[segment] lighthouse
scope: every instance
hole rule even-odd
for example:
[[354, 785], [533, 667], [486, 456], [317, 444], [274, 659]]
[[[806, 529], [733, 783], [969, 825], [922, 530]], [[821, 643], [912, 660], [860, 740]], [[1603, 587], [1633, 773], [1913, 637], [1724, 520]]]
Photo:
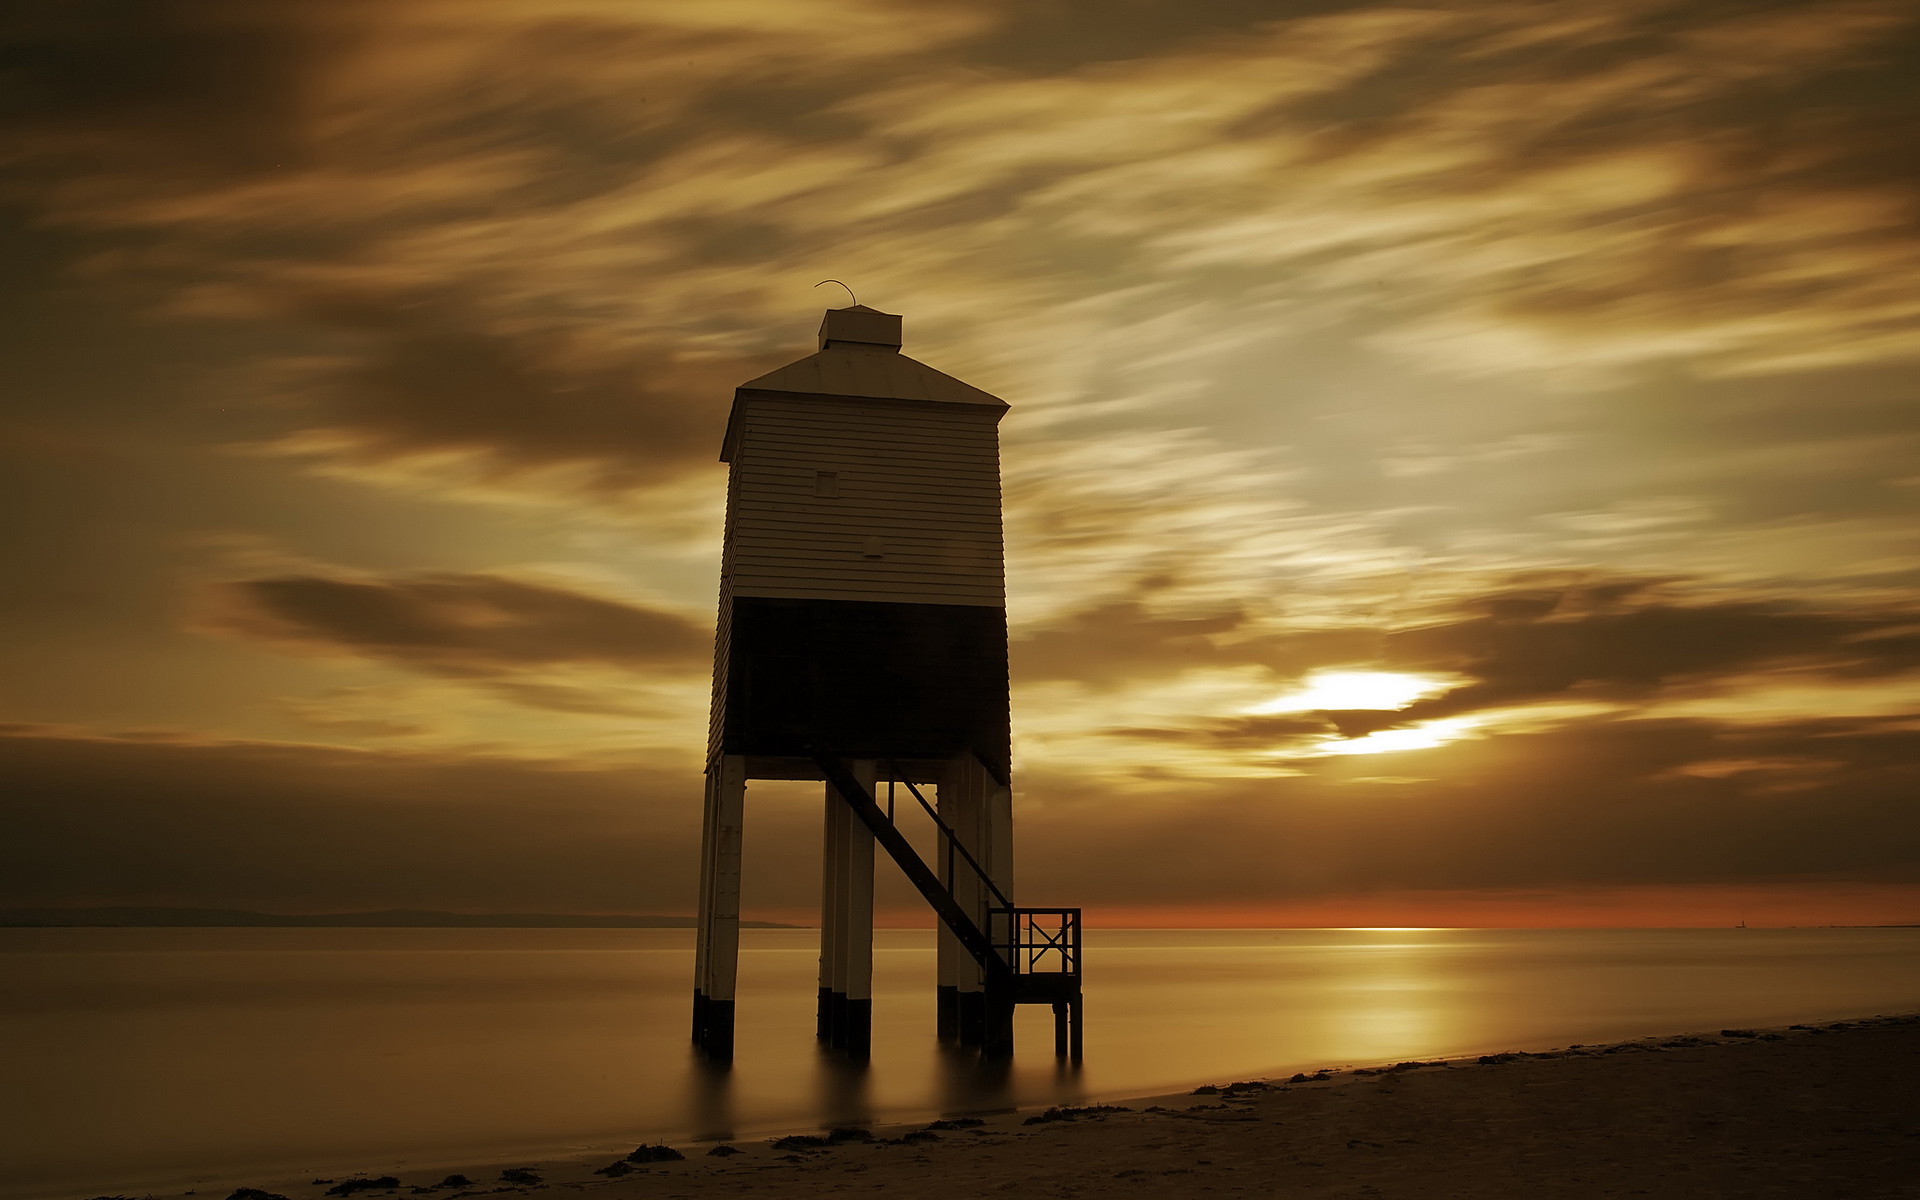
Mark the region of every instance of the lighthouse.
[[[858, 1059], [869, 1054], [872, 1013], [873, 886], [877, 849], [904, 873], [938, 916], [938, 1032], [996, 1057], [1011, 1054], [1014, 1005], [1045, 1002], [1055, 1010], [1056, 1053], [1079, 1057], [1080, 959], [1079, 910], [1021, 908], [1014, 904], [1007, 630], [998, 437], [1006, 402], [901, 353], [902, 318], [858, 304], [825, 312], [816, 352], [737, 387], [720, 457], [729, 469], [703, 819], [692, 1038], [711, 1059], [732, 1059], [745, 796], [750, 779], [819, 780], [823, 785], [823, 858], [817, 1032], [822, 1041]], [[924, 861], [894, 823], [901, 802], [921, 809], [937, 831], [933, 862]]]

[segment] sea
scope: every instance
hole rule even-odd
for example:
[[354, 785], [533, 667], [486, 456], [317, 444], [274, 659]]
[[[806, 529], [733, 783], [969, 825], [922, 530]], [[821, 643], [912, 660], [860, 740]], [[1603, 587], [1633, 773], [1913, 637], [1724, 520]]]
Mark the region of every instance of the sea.
[[1507, 930], [1451, 929], [1093, 930], [1087, 934], [1085, 1060], [1077, 1068], [1053, 1058], [1050, 1013], [1021, 1010], [1014, 1062], [992, 1066], [935, 1039], [932, 931], [884, 930], [876, 938], [873, 1059], [862, 1068], [819, 1049], [813, 1037], [817, 932], [800, 928], [743, 931], [736, 1063], [726, 1072], [705, 1067], [688, 1047], [692, 938], [687, 930], [552, 929], [0, 929], [0, 1197], [220, 1194], [248, 1182], [394, 1172], [408, 1182], [457, 1170], [489, 1179], [503, 1162], [626, 1150], [641, 1142], [742, 1140], [840, 1126], [1104, 1101], [1324, 1068], [1920, 1011], [1920, 929]]

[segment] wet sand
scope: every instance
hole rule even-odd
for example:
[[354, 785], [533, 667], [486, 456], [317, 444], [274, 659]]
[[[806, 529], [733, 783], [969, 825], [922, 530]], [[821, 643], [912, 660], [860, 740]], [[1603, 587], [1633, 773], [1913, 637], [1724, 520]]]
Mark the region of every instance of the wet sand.
[[[706, 1146], [680, 1146], [684, 1160], [615, 1164], [605, 1160], [520, 1164], [537, 1175], [502, 1178], [500, 1166], [468, 1171], [472, 1184], [439, 1187], [437, 1176], [350, 1192], [354, 1197], [588, 1194], [601, 1200], [878, 1193], [903, 1199], [981, 1195], [1193, 1197], [1240, 1193], [1275, 1197], [1464, 1198], [1832, 1198], [1920, 1197], [1920, 1015], [1767, 1030], [1722, 1031], [1455, 1061], [1329, 1071], [1324, 1079], [1222, 1081], [1217, 1090], [1134, 1101], [1109, 1109], [1006, 1114], [955, 1122], [845, 1132], [833, 1145], [821, 1137], [737, 1143], [738, 1154], [712, 1155]], [[344, 1180], [264, 1187], [298, 1200], [319, 1199]]]

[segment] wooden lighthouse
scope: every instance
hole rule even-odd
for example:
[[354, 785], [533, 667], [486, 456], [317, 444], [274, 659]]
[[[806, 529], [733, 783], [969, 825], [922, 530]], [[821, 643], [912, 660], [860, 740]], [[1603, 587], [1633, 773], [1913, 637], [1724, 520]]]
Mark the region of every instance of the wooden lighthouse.
[[[999, 1057], [1011, 1053], [1014, 1005], [1045, 1002], [1055, 1009], [1056, 1053], [1079, 1058], [1080, 930], [1078, 910], [1016, 908], [1013, 899], [1008, 664], [997, 426], [1008, 407], [1002, 400], [901, 354], [901, 317], [858, 305], [825, 312], [817, 352], [737, 388], [720, 458], [730, 465], [705, 799], [693, 1025], [694, 1043], [716, 1060], [732, 1059], [744, 797], [749, 779], [818, 779], [825, 784], [818, 1030], [820, 1039], [861, 1059], [870, 1043], [874, 863], [877, 844], [904, 872], [938, 915], [939, 1032]], [[894, 823], [896, 799], [923, 809], [937, 832], [934, 862], [924, 861]]]

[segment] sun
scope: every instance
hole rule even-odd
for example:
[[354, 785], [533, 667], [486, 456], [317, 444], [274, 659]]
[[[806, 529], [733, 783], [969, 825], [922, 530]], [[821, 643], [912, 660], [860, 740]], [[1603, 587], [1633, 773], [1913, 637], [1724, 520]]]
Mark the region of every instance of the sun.
[[1336, 710], [1396, 710], [1453, 686], [1453, 681], [1442, 677], [1409, 673], [1363, 670], [1316, 670], [1305, 676], [1299, 689], [1248, 709], [1249, 715]]
[[[1247, 716], [1349, 710], [1399, 711], [1418, 701], [1456, 686], [1465, 681], [1450, 676], [1358, 669], [1324, 669], [1308, 673], [1294, 690], [1245, 710]], [[1305, 751], [1307, 756], [1363, 755], [1425, 749], [1445, 745], [1471, 735], [1477, 719], [1459, 716], [1420, 721], [1351, 738], [1328, 734]], [[1297, 748], [1286, 757], [1300, 756]]]

